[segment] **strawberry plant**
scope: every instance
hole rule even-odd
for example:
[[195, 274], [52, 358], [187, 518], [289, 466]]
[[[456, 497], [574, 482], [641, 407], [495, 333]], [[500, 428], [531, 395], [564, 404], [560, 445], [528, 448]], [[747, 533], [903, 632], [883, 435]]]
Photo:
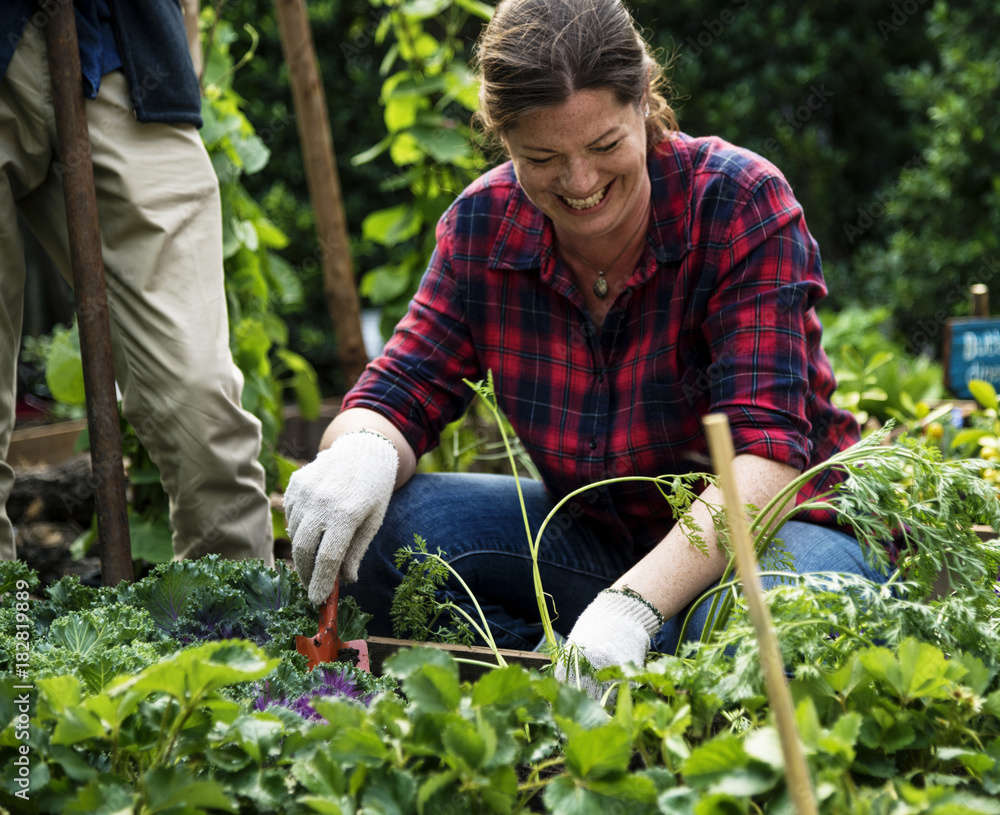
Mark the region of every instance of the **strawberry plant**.
[[[656, 655], [646, 665], [604, 669], [598, 677], [617, 683], [617, 700], [609, 710], [555, 676], [501, 663], [474, 682], [462, 682], [453, 657], [435, 649], [403, 649], [385, 661], [385, 677], [369, 677], [339, 663], [307, 673], [293, 636], [316, 628], [316, 616], [296, 578], [286, 570], [209, 559], [164, 565], [131, 587], [92, 589], [66, 578], [37, 596], [38, 581], [23, 564], [0, 564], [0, 808], [27, 813], [462, 813], [767, 813], [787, 813], [791, 806], [778, 735], [768, 706], [754, 631], [735, 580], [724, 583], [728, 624], [676, 655]], [[1000, 500], [974, 460], [944, 461], [936, 448], [901, 437], [890, 445], [886, 428], [832, 460], [848, 477], [829, 499], [893, 576], [884, 586], [846, 575], [793, 575], [767, 595], [795, 706], [796, 721], [820, 813], [1000, 813], [1000, 546], [971, 532], [971, 523], [1000, 524]], [[781, 572], [780, 527], [768, 520], [795, 496], [795, 484], [752, 517], [758, 546], [779, 552], [767, 564]], [[695, 495], [691, 483], [661, 479], [666, 504], [682, 520]], [[409, 619], [425, 599], [416, 590], [398, 612]], [[418, 542], [413, 551], [435, 571], [443, 565]], [[935, 595], [932, 586], [943, 571], [952, 589]]]

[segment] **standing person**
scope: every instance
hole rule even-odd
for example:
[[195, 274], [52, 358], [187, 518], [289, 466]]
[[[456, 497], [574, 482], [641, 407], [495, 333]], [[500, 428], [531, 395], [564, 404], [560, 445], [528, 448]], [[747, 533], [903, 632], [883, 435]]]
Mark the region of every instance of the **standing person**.
[[[200, 89], [188, 49], [182, 13], [177, 0], [74, 0], [108, 296], [115, 371], [124, 413], [158, 466], [169, 501], [175, 558], [215, 553], [231, 559], [259, 558], [273, 564], [273, 537], [263, 469], [259, 461], [261, 423], [239, 406], [243, 379], [230, 354], [222, 255], [221, 207], [217, 178], [197, 130], [201, 125]], [[75, 158], [59, 156], [44, 31], [55, 3], [38, 5], [34, 0], [8, 0], [0, 11], [0, 379], [0, 456], [5, 458], [14, 421], [16, 355], [20, 337], [25, 268], [18, 212], [70, 280], [69, 252], [60, 164]], [[0, 558], [15, 558], [13, 530], [4, 508], [13, 483], [11, 466], [0, 460]]]
[[[296, 565], [313, 601], [323, 600], [338, 572], [373, 620], [371, 633], [388, 634], [391, 593], [401, 578], [392, 556], [419, 532], [433, 549], [440, 546], [482, 605], [501, 648], [534, 648], [540, 636], [528, 546], [513, 477], [454, 474], [413, 475], [416, 461], [471, 401], [463, 381], [494, 376], [497, 399], [543, 479], [521, 484], [533, 533], [560, 497], [603, 478], [706, 471], [709, 459], [701, 418], [716, 411], [728, 416], [736, 453], [734, 466], [743, 500], [760, 507], [803, 471], [860, 439], [853, 416], [830, 404], [835, 380], [822, 348], [815, 304], [826, 294], [818, 249], [790, 187], [772, 163], [715, 137], [693, 138], [679, 131], [663, 92], [664, 76], [620, 0], [502, 0], [478, 44], [480, 122], [511, 159], [467, 187], [438, 223], [436, 249], [411, 306], [381, 355], [347, 395], [315, 461], [294, 476], [285, 500]], [[686, 608], [722, 575], [727, 562], [704, 503], [692, 507], [708, 545], [707, 555], [691, 543], [654, 484], [629, 482], [590, 491], [569, 503], [546, 531], [539, 554], [542, 583], [558, 614], [554, 625], [597, 666], [642, 662], [649, 650], [674, 651]], [[866, 565], [858, 541], [830, 526], [832, 512], [813, 511], [785, 524], [780, 535], [798, 571], [844, 571], [884, 580]], [[816, 498], [840, 478], [829, 471], [804, 487], [799, 500]], [[721, 507], [721, 491], [709, 485], [702, 501]], [[458, 587], [447, 587], [448, 597], [471, 609]], [[705, 621], [704, 608], [689, 631], [696, 637]]]

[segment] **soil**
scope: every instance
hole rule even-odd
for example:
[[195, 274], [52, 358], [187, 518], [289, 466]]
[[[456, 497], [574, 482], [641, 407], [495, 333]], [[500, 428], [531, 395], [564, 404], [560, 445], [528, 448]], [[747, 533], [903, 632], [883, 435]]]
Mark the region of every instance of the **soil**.
[[78, 575], [83, 583], [100, 586], [100, 570], [99, 549], [93, 549], [84, 557], [75, 559], [71, 551], [72, 543], [89, 528], [94, 514], [94, 503], [89, 455], [82, 454], [55, 465], [45, 465], [15, 470], [15, 484], [7, 504], [8, 514], [13, 524], [17, 557], [37, 572], [44, 587], [68, 574]]
[[[57, 464], [22, 468], [15, 467], [15, 483], [7, 505], [7, 511], [13, 525], [17, 557], [38, 573], [42, 589], [66, 575], [77, 575], [85, 585], [101, 586], [100, 541], [96, 541], [85, 556], [75, 557], [72, 550], [74, 542], [91, 527], [95, 510], [89, 454], [84, 453]], [[275, 558], [284, 560], [291, 567], [291, 550], [288, 540], [275, 540]], [[136, 565], [136, 578], [143, 577], [153, 566], [140, 560]]]

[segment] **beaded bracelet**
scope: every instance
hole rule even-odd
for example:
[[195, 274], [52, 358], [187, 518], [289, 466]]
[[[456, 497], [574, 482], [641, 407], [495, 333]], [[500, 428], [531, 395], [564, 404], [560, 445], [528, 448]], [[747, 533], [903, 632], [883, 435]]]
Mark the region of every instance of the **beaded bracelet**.
[[625, 586], [620, 589], [609, 588], [602, 591], [621, 594], [638, 601], [647, 607], [655, 616], [661, 626], [666, 623], [666, 620], [658, 609], [651, 603], [637, 592], [629, 587]]
[[388, 436], [376, 430], [368, 428], [358, 428], [360, 429], [348, 431], [342, 435], [348, 435], [358, 433], [374, 436], [384, 440], [392, 446], [394, 451], [396, 449], [395, 444]]

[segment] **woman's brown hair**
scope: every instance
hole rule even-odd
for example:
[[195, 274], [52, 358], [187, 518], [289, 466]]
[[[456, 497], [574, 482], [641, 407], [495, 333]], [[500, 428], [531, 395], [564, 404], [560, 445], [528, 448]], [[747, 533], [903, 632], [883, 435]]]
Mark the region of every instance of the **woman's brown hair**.
[[476, 45], [475, 60], [480, 79], [479, 106], [474, 122], [489, 138], [500, 139], [527, 113], [566, 102], [577, 91], [604, 89], [611, 91], [621, 104], [648, 105], [646, 124], [647, 145], [651, 149], [677, 127], [675, 115], [665, 97], [667, 82], [663, 71], [621, 0], [501, 0]]

